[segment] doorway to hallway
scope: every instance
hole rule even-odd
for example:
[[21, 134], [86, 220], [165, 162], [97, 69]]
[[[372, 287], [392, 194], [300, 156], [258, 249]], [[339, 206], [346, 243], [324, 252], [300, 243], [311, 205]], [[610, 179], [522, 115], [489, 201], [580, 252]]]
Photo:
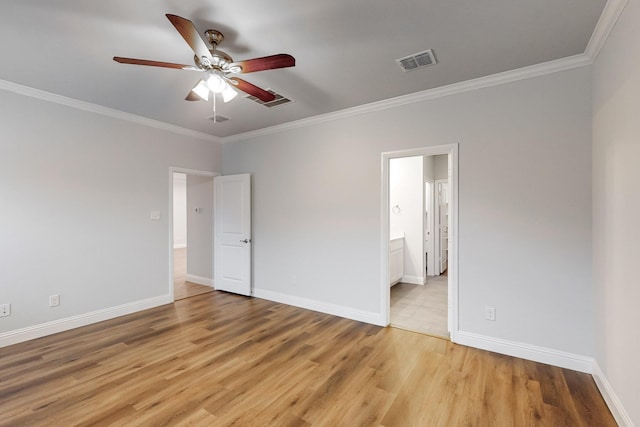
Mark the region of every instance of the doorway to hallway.
[[187, 281], [187, 247], [182, 248], [175, 248], [173, 252], [174, 254], [174, 301], [175, 301], [214, 291], [213, 287], [194, 283]]
[[171, 168], [172, 219], [171, 224], [172, 247], [170, 255], [171, 279], [170, 292], [173, 296], [174, 301], [213, 291], [213, 178], [215, 174], [206, 172]]

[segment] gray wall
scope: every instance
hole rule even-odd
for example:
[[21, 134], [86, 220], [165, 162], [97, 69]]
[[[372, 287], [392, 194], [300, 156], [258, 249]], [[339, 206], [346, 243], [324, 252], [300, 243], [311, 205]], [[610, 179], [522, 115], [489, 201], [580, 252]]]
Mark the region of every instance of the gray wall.
[[439, 155], [437, 156], [433, 156], [434, 172], [434, 179], [448, 179], [448, 155]]
[[187, 244], [187, 207], [186, 174], [182, 173], [174, 173], [173, 202], [173, 212], [174, 248], [185, 248]]
[[435, 179], [434, 164], [434, 160], [433, 160], [435, 156], [423, 156], [424, 161], [423, 166], [424, 177], [425, 183], [427, 180], [434, 181]]
[[597, 327], [596, 332], [597, 363], [634, 424], [640, 426], [640, 366], [638, 362], [640, 343], [637, 338], [637, 329], [640, 324], [638, 265], [640, 258], [640, 167], [640, 51], [637, 47], [640, 39], [640, 1], [630, 0], [601, 52], [593, 68], [593, 181], [594, 279], [596, 290]]
[[[254, 287], [276, 293], [340, 305], [367, 312], [381, 312], [380, 282], [381, 224], [381, 152], [454, 143], [460, 143], [459, 254], [460, 330], [586, 355], [593, 355], [593, 295], [591, 271], [591, 127], [590, 69], [582, 68], [437, 99], [430, 100], [225, 144], [223, 150], [225, 174], [248, 172], [253, 173]], [[483, 319], [484, 305], [497, 307], [497, 320], [491, 323]], [[297, 276], [296, 286], [282, 278]]]
[[[192, 275], [213, 281], [213, 195], [214, 191], [213, 178], [188, 174], [187, 179], [187, 239], [188, 243], [187, 254], [187, 275]], [[198, 207], [200, 212], [195, 212]]]
[[[220, 170], [220, 148], [217, 143], [177, 134], [4, 91], [0, 91], [0, 296], [0, 302], [12, 303], [12, 316], [0, 319], [0, 333], [168, 294], [170, 281], [169, 262], [170, 245], [169, 198], [172, 181], [169, 172], [170, 166], [212, 171]], [[60, 294], [61, 306], [49, 309], [48, 296]], [[150, 211], [161, 211], [161, 220], [150, 221]]]

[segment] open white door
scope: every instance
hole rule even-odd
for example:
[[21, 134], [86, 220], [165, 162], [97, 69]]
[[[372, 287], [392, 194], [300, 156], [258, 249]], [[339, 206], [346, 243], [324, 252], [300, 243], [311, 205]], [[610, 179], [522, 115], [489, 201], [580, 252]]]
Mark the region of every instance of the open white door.
[[240, 175], [218, 176], [214, 178], [215, 204], [214, 220], [215, 224], [214, 242], [214, 284], [216, 290], [226, 291], [244, 295], [251, 295], [251, 201], [250, 178], [249, 173]]

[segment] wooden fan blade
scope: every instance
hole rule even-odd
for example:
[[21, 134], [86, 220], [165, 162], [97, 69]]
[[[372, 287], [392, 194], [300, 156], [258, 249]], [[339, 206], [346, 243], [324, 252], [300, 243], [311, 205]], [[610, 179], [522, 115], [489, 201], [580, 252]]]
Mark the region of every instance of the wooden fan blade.
[[211, 54], [206, 44], [201, 37], [194, 25], [190, 20], [171, 14], [166, 14], [166, 16], [181, 35], [194, 52], [198, 58], [206, 57], [208, 58], [212, 58]]
[[232, 80], [238, 84], [233, 86], [237, 87], [240, 90], [248, 94], [256, 97], [264, 102], [269, 102], [275, 100], [275, 95], [248, 82], [236, 77], [232, 77], [228, 80]]
[[181, 64], [164, 62], [158, 61], [144, 60], [140, 59], [119, 57], [114, 57], [113, 60], [120, 63], [137, 65], [152, 66], [158, 67], [178, 69], [189, 70], [200, 70], [193, 66]]
[[259, 58], [257, 58], [238, 62], [234, 64], [242, 67], [242, 73], [249, 73], [266, 70], [290, 67], [295, 66], [295, 59], [293, 56], [286, 54], [277, 54]]

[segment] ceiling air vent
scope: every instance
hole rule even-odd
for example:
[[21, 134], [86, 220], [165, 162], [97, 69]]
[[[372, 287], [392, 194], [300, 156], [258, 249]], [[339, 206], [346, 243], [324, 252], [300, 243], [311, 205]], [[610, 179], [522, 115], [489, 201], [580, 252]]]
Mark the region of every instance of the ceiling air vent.
[[[209, 120], [213, 121], [215, 123], [220, 123], [225, 122], [230, 120], [230, 118], [226, 116], [220, 115], [219, 114], [214, 116], [213, 115], [209, 117]], [[215, 117], [215, 121], [214, 119]]]
[[436, 64], [437, 62], [433, 52], [430, 48], [429, 50], [412, 55], [396, 60], [402, 70], [406, 72], [432, 65]]
[[274, 100], [267, 102], [261, 100], [254, 96], [247, 96], [246, 98], [266, 107], [270, 108], [293, 102], [292, 100], [287, 98], [280, 94], [270, 89], [266, 89], [267, 91], [275, 96]]

